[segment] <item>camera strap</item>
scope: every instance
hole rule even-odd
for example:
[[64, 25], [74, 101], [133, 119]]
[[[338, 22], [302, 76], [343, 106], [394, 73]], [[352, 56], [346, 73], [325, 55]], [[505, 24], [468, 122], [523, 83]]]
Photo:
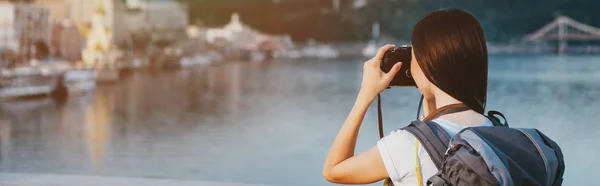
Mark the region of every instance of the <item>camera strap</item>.
[[383, 130], [382, 118], [381, 103], [381, 96], [382, 95], [378, 94], [377, 99], [377, 103], [378, 117], [378, 121], [379, 133], [380, 139], [383, 138], [384, 135]]

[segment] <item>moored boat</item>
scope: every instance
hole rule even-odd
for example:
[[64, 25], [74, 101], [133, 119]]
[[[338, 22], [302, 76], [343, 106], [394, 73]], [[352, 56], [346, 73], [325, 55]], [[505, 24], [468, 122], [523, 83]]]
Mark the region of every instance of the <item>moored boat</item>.
[[58, 88], [62, 88], [58, 85], [64, 86], [69, 94], [77, 94], [89, 92], [94, 90], [96, 85], [96, 73], [94, 69], [82, 69], [72, 68], [68, 63], [60, 62], [38, 63], [34, 62], [29, 65], [10, 69], [2, 69], [0, 72], [0, 100], [34, 97], [43, 97], [47, 96]]
[[84, 94], [95, 90], [96, 86], [97, 72], [93, 69], [74, 69], [65, 73], [63, 81], [70, 95]]
[[0, 99], [7, 99], [27, 97], [47, 96], [56, 86], [59, 75], [69, 70], [70, 68], [67, 64], [61, 63], [39, 63], [36, 61], [31, 61], [28, 65], [7, 69], [2, 69], [0, 72]]

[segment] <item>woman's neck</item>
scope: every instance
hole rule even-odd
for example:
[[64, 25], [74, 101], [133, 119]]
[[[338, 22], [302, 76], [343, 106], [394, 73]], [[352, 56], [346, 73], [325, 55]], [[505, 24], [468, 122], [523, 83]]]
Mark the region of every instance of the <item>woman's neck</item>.
[[424, 102], [424, 115], [426, 116], [430, 114], [439, 108], [448, 105], [459, 103], [461, 103], [461, 102], [455, 99], [444, 92], [438, 89], [438, 90], [434, 92], [433, 96], [426, 96]]
[[[439, 118], [441, 118], [463, 125], [467, 126], [471, 126], [483, 124], [487, 120], [484, 116], [472, 110], [462, 112], [444, 115]], [[435, 105], [435, 109], [448, 105], [462, 103], [456, 99], [444, 92], [440, 90], [434, 92], [435, 97], [434, 100]]]
[[434, 100], [435, 100], [436, 107], [435, 107], [436, 109], [444, 106], [453, 104], [462, 103], [446, 93], [440, 90], [436, 91], [435, 90], [434, 96], [435, 96]]

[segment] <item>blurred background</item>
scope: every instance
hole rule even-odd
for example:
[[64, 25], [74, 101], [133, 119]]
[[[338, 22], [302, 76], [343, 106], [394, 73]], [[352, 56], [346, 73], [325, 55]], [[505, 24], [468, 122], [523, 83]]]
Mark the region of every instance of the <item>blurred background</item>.
[[[360, 87], [363, 62], [374, 55], [379, 46], [389, 43], [409, 45], [414, 24], [430, 12], [442, 8], [462, 8], [479, 18], [487, 38], [490, 57], [487, 109], [503, 111], [512, 127], [536, 127], [560, 144], [566, 159], [565, 185], [593, 184], [600, 146], [594, 116], [600, 113], [600, 1], [592, 0], [337, 0], [3, 0], [0, 5], [0, 184], [27, 185], [28, 181], [63, 180], [63, 185], [81, 185], [88, 182], [111, 185], [116, 177], [130, 185], [168, 181], [172, 184], [222, 185], [228, 183], [301, 186], [312, 185], [332, 185], [321, 177], [321, 169], [330, 146], [353, 104]], [[405, 126], [415, 117], [420, 96], [416, 88], [393, 88], [382, 93], [384, 127], [387, 132]], [[375, 146], [378, 139], [376, 110], [373, 105], [367, 113], [359, 135], [357, 152]]]

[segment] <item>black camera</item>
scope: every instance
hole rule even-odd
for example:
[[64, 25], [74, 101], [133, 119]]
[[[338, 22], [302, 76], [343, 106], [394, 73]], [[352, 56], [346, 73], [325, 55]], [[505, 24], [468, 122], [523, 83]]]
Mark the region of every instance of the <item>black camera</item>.
[[407, 45], [401, 45], [403, 46], [396, 47], [387, 51], [384, 55], [381, 62], [380, 67], [383, 72], [388, 73], [394, 65], [398, 62], [402, 62], [401, 68], [395, 76], [389, 85], [390, 86], [416, 86], [414, 79], [412, 77], [410, 70], [412, 55], [412, 47]]

